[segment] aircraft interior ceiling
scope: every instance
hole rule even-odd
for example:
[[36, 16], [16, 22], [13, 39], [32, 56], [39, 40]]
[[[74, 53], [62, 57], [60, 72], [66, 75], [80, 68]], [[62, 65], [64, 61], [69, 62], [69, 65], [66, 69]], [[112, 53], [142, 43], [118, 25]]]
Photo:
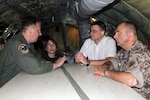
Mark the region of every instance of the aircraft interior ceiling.
[[95, 18], [98, 20], [104, 21], [107, 25], [108, 26], [107, 30], [109, 34], [109, 35], [113, 35], [115, 28], [119, 22], [126, 20], [134, 21], [133, 22], [137, 24], [138, 30], [138, 35], [140, 40], [144, 42], [149, 42], [150, 44], [150, 11], [149, 7], [150, 3], [150, 0], [1, 0], [0, 3], [0, 34], [1, 36], [6, 27], [10, 25], [14, 25], [14, 24], [18, 25], [18, 23], [21, 17], [28, 15], [33, 15], [37, 16], [42, 20], [45, 25], [55, 23], [60, 23], [77, 26], [79, 27], [79, 31], [81, 40], [81, 44], [83, 39], [84, 41], [88, 36], [88, 31], [90, 23], [91, 17]]

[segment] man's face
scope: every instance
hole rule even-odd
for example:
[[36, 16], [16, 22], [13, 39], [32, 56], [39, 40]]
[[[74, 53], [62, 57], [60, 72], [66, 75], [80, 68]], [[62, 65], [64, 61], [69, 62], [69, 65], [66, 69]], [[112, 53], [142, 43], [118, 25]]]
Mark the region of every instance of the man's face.
[[33, 43], [37, 41], [39, 36], [41, 36], [42, 35], [41, 30], [41, 24], [40, 23], [36, 23], [36, 25], [31, 25], [30, 28], [29, 33], [30, 31], [30, 41], [31, 39], [30, 43]]
[[117, 41], [117, 45], [123, 47], [128, 41], [128, 36], [126, 30], [125, 24], [121, 24], [117, 27], [116, 32], [114, 36], [115, 40]]
[[104, 30], [100, 29], [101, 28], [97, 25], [92, 25], [91, 28], [90, 36], [92, 40], [98, 43], [103, 37], [104, 35]]

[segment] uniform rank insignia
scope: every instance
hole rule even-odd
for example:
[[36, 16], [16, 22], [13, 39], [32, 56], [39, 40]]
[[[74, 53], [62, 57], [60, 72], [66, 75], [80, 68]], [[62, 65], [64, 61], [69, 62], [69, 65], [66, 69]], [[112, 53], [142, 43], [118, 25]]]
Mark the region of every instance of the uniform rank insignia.
[[27, 46], [25, 45], [27, 44], [20, 44], [18, 47], [19, 51], [24, 54], [29, 52], [29, 50]]

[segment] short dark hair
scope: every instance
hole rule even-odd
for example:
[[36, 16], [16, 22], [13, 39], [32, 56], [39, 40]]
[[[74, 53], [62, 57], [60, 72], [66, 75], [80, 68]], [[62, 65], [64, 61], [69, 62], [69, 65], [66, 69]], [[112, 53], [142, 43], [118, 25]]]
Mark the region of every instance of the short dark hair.
[[134, 34], [137, 35], [137, 27], [135, 23], [131, 21], [121, 21], [123, 22], [119, 23], [119, 26], [121, 24], [125, 24], [127, 28], [128, 28], [133, 31]]
[[91, 26], [96, 25], [97, 25], [103, 30], [104, 30], [105, 33], [106, 31], [106, 26], [104, 22], [100, 21], [95, 21], [97, 22], [93, 22], [91, 25]]
[[32, 16], [26, 16], [22, 18], [21, 21], [21, 27], [20, 28], [21, 32], [25, 31], [27, 27], [31, 25], [35, 25], [37, 22], [41, 23], [40, 19], [36, 18], [38, 17]]

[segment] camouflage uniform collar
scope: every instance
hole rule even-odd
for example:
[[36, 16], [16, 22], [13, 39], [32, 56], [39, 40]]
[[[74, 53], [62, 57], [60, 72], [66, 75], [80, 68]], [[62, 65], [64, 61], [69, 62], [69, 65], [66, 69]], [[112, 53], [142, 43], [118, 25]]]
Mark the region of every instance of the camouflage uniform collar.
[[144, 47], [143, 44], [141, 41], [137, 40], [131, 47], [129, 50], [129, 51], [133, 51], [139, 49], [145, 49], [145, 45]]

